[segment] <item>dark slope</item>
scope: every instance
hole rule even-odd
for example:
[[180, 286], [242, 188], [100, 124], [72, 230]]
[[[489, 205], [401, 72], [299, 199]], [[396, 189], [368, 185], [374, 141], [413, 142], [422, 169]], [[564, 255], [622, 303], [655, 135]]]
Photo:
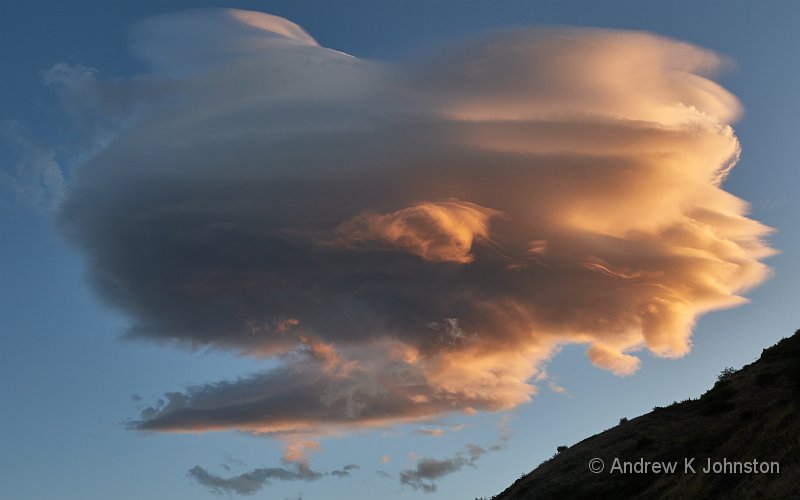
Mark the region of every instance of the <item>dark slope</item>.
[[[763, 351], [759, 360], [725, 376], [700, 398], [660, 408], [577, 443], [536, 468], [494, 498], [498, 500], [599, 499], [652, 498], [701, 499], [800, 498], [800, 329], [794, 335]], [[706, 474], [702, 472], [708, 460], [778, 462], [780, 474]], [[677, 473], [641, 474], [610, 472], [615, 456], [624, 461], [678, 461]], [[597, 475], [589, 471], [589, 462], [596, 456], [605, 462], [605, 470]], [[684, 473], [684, 457], [697, 457], [693, 464], [697, 474]]]

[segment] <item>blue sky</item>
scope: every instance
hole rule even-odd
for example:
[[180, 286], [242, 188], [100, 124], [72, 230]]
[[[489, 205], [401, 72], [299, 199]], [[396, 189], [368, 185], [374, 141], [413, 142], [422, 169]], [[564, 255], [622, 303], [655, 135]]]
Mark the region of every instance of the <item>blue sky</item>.
[[[445, 414], [428, 422], [344, 432], [319, 438], [321, 450], [310, 453], [313, 470], [332, 471], [351, 463], [360, 466], [347, 478], [325, 477], [315, 481], [275, 482], [254, 494], [253, 498], [421, 498], [427, 494], [397, 481], [401, 471], [413, 468], [421, 457], [453, 458], [469, 442], [487, 448], [510, 432], [502, 450], [486, 453], [473, 464], [438, 480], [436, 498], [467, 498], [495, 494], [555, 452], [557, 445], [570, 444], [656, 406], [698, 395], [713, 383], [721, 368], [752, 362], [764, 348], [798, 328], [793, 306], [800, 281], [796, 259], [800, 246], [797, 224], [798, 147], [800, 69], [795, 65], [800, 8], [792, 2], [670, 2], [657, 5], [638, 2], [440, 2], [129, 2], [118, 5], [87, 1], [74, 5], [52, 2], [6, 2], [0, 11], [1, 50], [5, 70], [0, 78], [0, 117], [6, 139], [0, 148], [1, 170], [15, 176], [24, 147], [7, 137], [10, 129], [41, 150], [52, 151], [69, 184], [75, 170], [87, 161], [85, 140], [44, 80], [48, 69], [61, 62], [93, 68], [101, 78], [126, 78], [148, 71], [128, 50], [128, 30], [134, 23], [154, 15], [200, 7], [232, 7], [270, 13], [298, 23], [321, 44], [367, 60], [395, 61], [428, 51], [431, 46], [508, 26], [563, 25], [640, 30], [692, 43], [727, 55], [736, 65], [714, 78], [743, 102], [744, 115], [733, 125], [742, 147], [742, 156], [723, 188], [751, 203], [750, 217], [776, 229], [769, 242], [782, 253], [768, 259], [775, 276], [746, 295], [751, 302], [737, 308], [712, 311], [695, 325], [691, 352], [679, 359], [663, 359], [641, 351], [639, 372], [625, 378], [597, 368], [586, 359], [585, 346], [566, 346], [546, 364], [548, 375], [566, 392], [554, 392], [543, 383], [532, 401], [509, 411]], [[0, 358], [3, 406], [0, 433], [0, 478], [4, 497], [23, 500], [54, 498], [73, 499], [214, 498], [213, 494], [186, 474], [197, 465], [226, 478], [259, 467], [280, 467], [283, 450], [280, 440], [231, 431], [191, 434], [129, 431], [124, 424], [165, 393], [212, 381], [233, 379], [263, 370], [270, 362], [219, 349], [190, 350], [138, 339], [121, 340], [131, 317], [101, 300], [85, 279], [90, 256], [64, 240], [47, 209], [16, 200], [5, 191], [0, 210], [0, 258]], [[425, 426], [445, 429], [441, 438], [414, 433]]]

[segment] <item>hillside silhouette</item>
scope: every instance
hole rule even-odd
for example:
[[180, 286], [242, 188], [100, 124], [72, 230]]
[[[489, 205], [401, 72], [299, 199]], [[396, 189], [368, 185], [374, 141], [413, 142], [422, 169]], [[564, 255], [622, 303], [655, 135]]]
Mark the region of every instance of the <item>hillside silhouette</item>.
[[[712, 389], [698, 398], [675, 403], [630, 420], [621, 419], [620, 424], [569, 447], [559, 447], [559, 452], [493, 498], [497, 500], [511, 500], [664, 498], [687, 499], [779, 499], [800, 498], [800, 329], [793, 335], [764, 350], [758, 360], [738, 370], [725, 369]], [[622, 473], [619, 467], [612, 471], [616, 458], [633, 466], [639, 461], [638, 470], [647, 462], [677, 463], [674, 472]], [[604, 460], [603, 472], [593, 473], [588, 469], [592, 458]], [[722, 467], [721, 472], [703, 472], [709, 459]], [[745, 474], [744, 462], [750, 463], [752, 468], [770, 471]], [[694, 473], [685, 468], [684, 460], [693, 458]]]

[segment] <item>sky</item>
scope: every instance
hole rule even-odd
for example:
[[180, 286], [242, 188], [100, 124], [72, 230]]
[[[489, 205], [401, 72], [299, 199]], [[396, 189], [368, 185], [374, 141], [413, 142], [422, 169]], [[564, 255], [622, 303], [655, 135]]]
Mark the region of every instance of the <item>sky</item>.
[[4, 499], [264, 498], [474, 498], [498, 493], [557, 450], [658, 406], [700, 395], [726, 366], [739, 367], [797, 328], [793, 305], [798, 293], [797, 170], [800, 72], [795, 63], [800, 9], [794, 2], [480, 2], [455, 2], [125, 2], [110, 9], [106, 3], [5, 2], [0, 10], [0, 232], [1, 481]]

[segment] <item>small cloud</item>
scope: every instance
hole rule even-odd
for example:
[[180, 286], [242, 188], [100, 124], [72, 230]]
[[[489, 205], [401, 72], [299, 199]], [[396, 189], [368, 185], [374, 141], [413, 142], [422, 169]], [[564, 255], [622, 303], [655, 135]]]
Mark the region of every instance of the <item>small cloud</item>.
[[436, 437], [442, 437], [447, 429], [451, 432], [457, 432], [462, 430], [465, 428], [465, 424], [451, 424], [440, 427], [422, 427], [414, 430], [413, 433], [417, 435], [431, 436]]
[[400, 476], [400, 482], [417, 490], [421, 490], [425, 493], [433, 493], [437, 491], [437, 487], [434, 481], [460, 470], [466, 466], [474, 467], [476, 461], [488, 450], [469, 442], [462, 451], [457, 452], [454, 456], [444, 459], [424, 458], [418, 461], [415, 468], [401, 471]]
[[286, 444], [284, 454], [282, 459], [285, 462], [303, 463], [308, 464], [309, 460], [306, 452], [313, 452], [318, 451], [322, 448], [319, 442], [310, 440], [292, 440]]
[[321, 478], [324, 474], [311, 470], [308, 465], [300, 463], [285, 467], [257, 468], [245, 473], [227, 479], [209, 472], [200, 466], [195, 466], [186, 474], [200, 484], [206, 487], [214, 494], [229, 494], [249, 495], [255, 493], [273, 481], [312, 481]]
[[436, 437], [440, 437], [444, 435], [444, 430], [441, 428], [430, 428], [424, 427], [415, 430], [413, 434], [431, 436]]
[[233, 457], [228, 454], [224, 454], [224, 463], [221, 464], [221, 467], [228, 471], [234, 470], [236, 469], [240, 470], [246, 468], [247, 464], [243, 461], [240, 460]]
[[346, 464], [342, 469], [329, 472], [329, 475], [335, 476], [341, 479], [350, 476], [352, 471], [356, 470], [360, 468], [357, 464]]
[[66, 191], [66, 184], [61, 167], [56, 159], [55, 152], [28, 135], [18, 123], [0, 123], [0, 146], [8, 147], [8, 155], [13, 159], [10, 165], [0, 165], [0, 202], [9, 203], [44, 212], [48, 212], [56, 208], [61, 201]]
[[489, 446], [489, 451], [499, 451], [506, 448], [507, 445], [511, 438], [512, 430], [509, 423], [513, 416], [512, 414], [503, 414], [497, 422], [497, 427], [500, 431], [500, 435], [496, 442]]

